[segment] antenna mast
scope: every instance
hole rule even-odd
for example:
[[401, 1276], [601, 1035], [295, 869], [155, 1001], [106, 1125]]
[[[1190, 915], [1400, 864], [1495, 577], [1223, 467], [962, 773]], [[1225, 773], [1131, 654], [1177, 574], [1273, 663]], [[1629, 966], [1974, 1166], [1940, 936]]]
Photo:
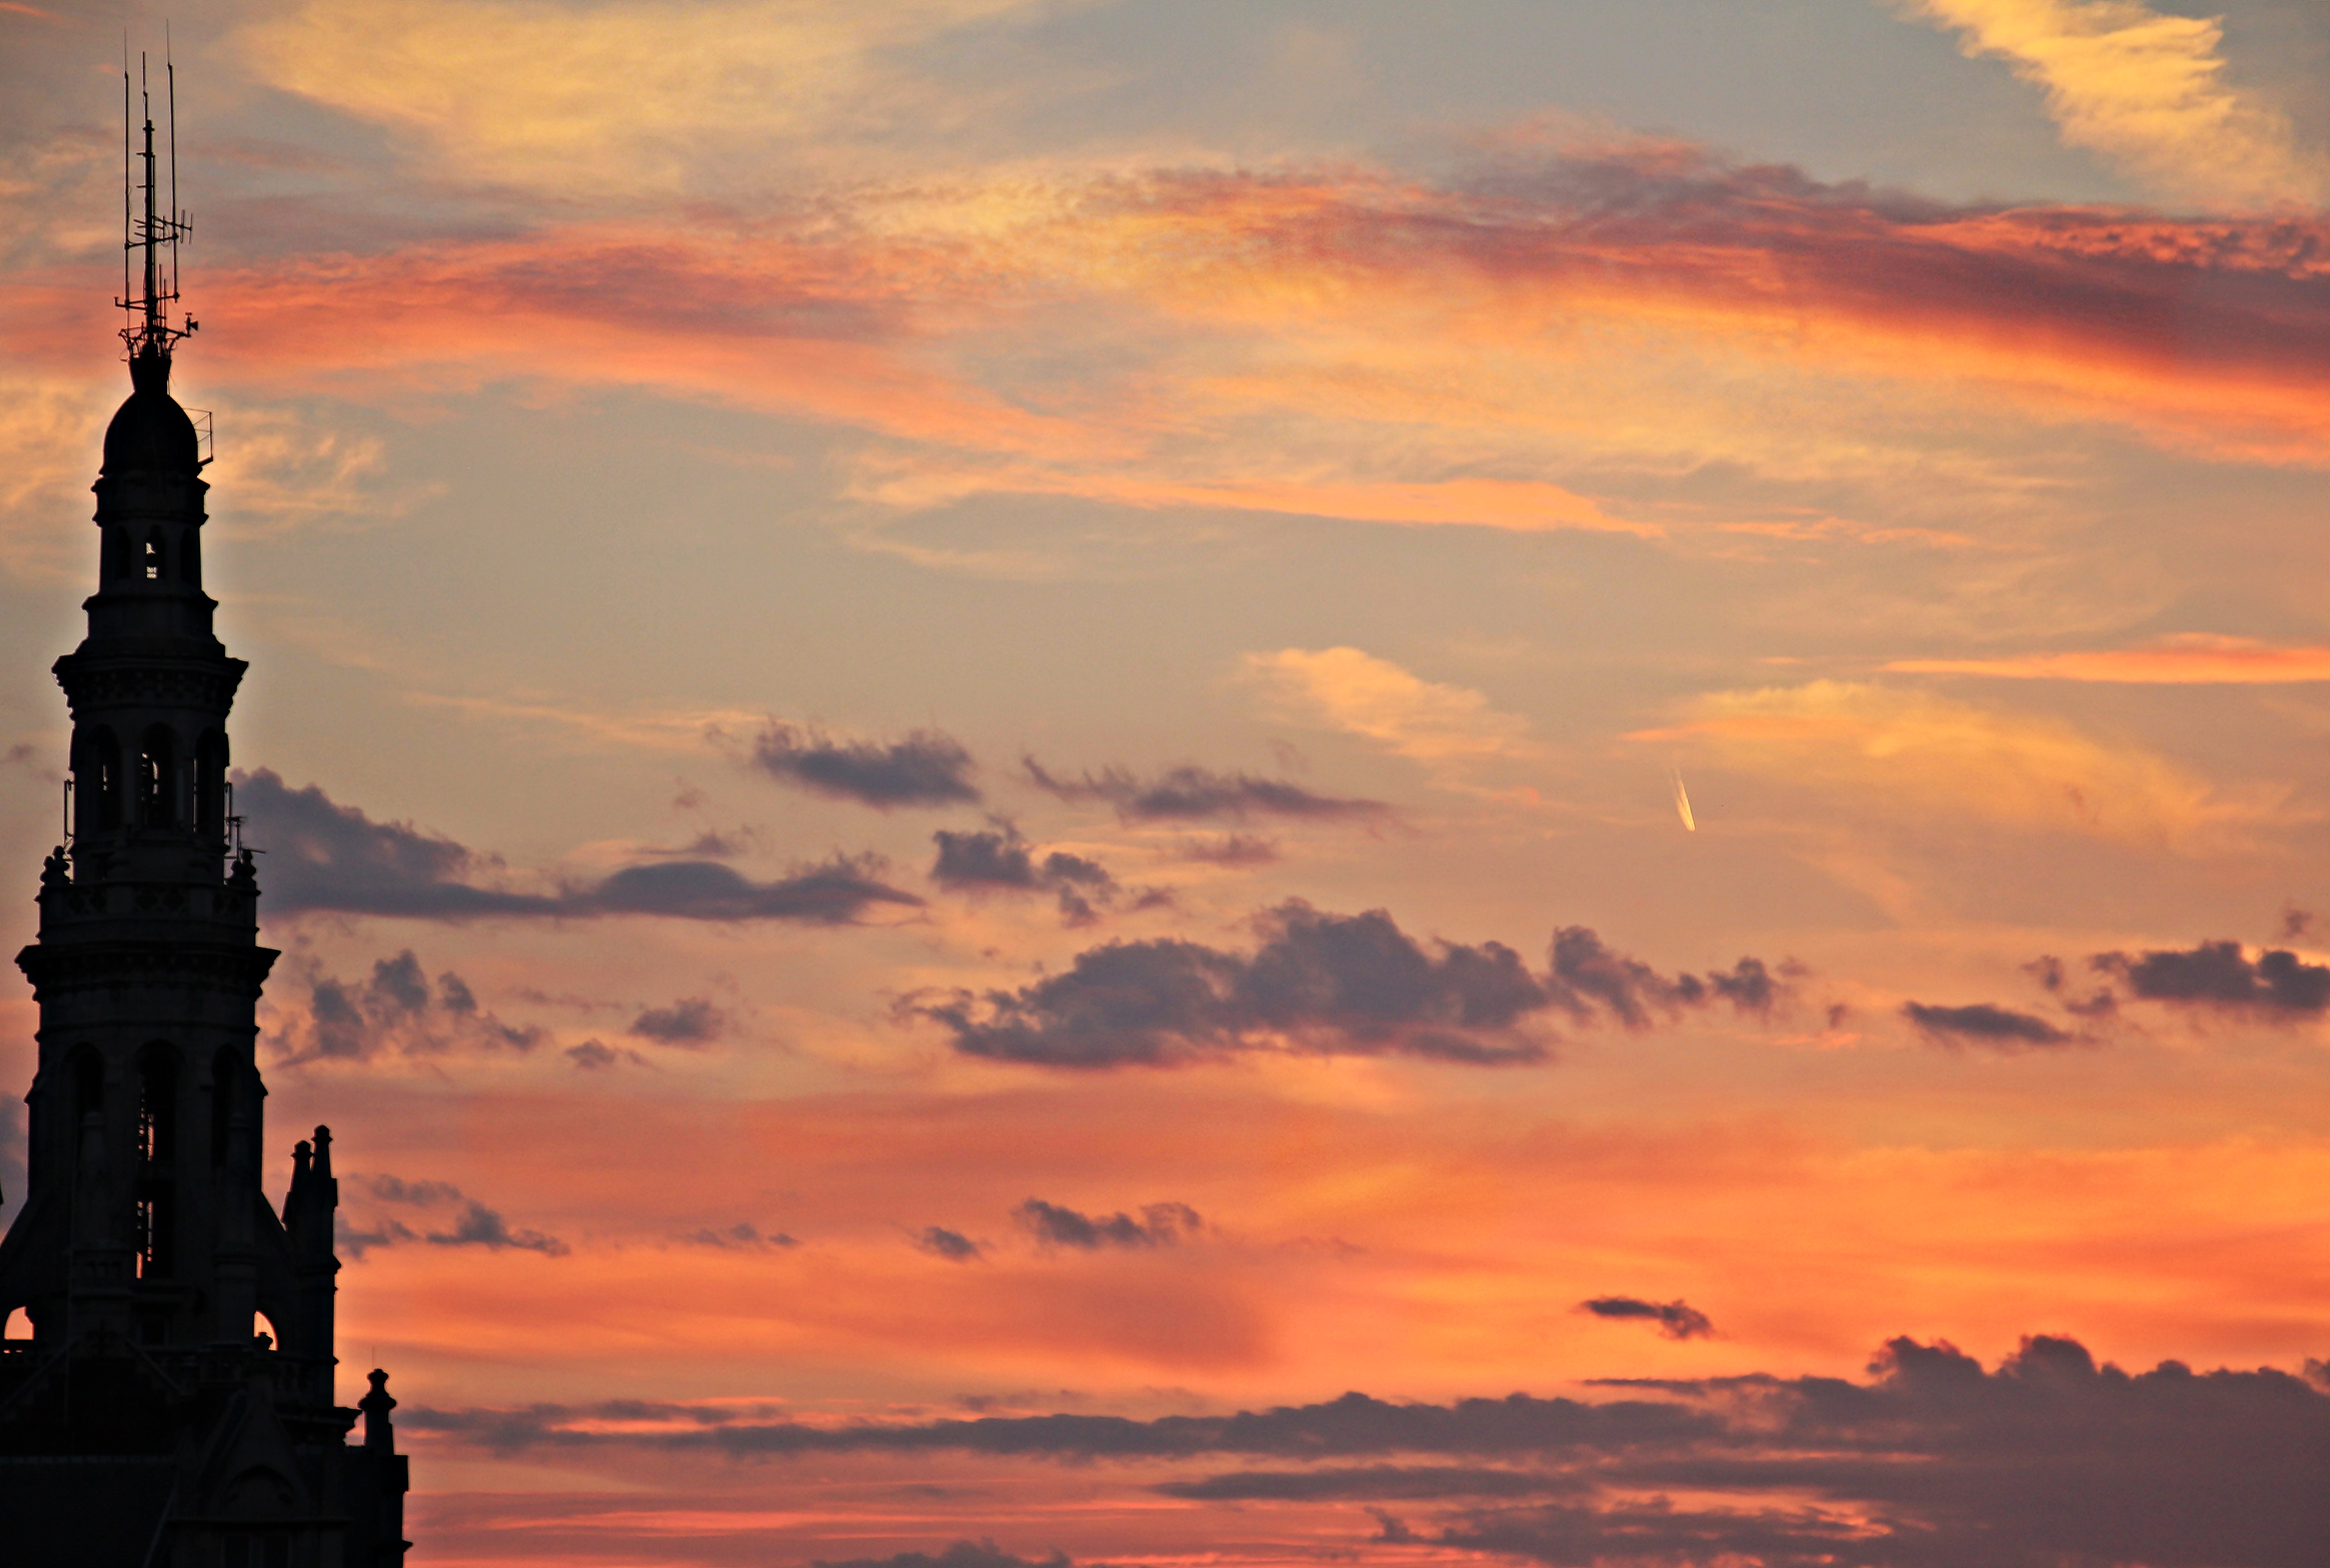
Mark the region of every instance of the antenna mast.
[[[125, 254], [124, 295], [115, 302], [128, 317], [120, 332], [131, 363], [167, 361], [174, 345], [198, 328], [191, 316], [174, 324], [171, 308], [179, 301], [177, 246], [193, 230], [176, 198], [175, 134], [175, 69], [166, 52], [166, 148], [168, 155], [169, 208], [166, 216], [159, 211], [160, 182], [145, 55], [140, 52], [138, 94], [143, 114], [143, 148], [135, 156], [143, 166], [143, 217], [133, 217], [129, 177], [131, 132], [128, 72], [124, 70], [125, 147]], [[141, 288], [130, 293], [130, 254], [142, 253]]]

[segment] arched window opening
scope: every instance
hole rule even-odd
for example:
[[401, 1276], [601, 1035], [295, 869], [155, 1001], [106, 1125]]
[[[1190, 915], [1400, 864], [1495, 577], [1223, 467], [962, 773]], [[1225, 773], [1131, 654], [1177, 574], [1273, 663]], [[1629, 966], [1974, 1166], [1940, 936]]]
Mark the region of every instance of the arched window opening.
[[148, 1047], [141, 1064], [139, 1104], [137, 1134], [139, 1159], [151, 1167], [167, 1165], [176, 1158], [177, 1081], [175, 1055], [167, 1045], [158, 1044]]
[[165, 575], [165, 551], [161, 534], [158, 530], [145, 541], [142, 555], [142, 571], [137, 574], [147, 581], [161, 581]]
[[137, 779], [140, 820], [147, 826], [168, 827], [175, 825], [175, 779], [172, 736], [166, 727], [155, 725], [147, 732], [139, 751]]
[[254, 1313], [252, 1330], [254, 1340], [264, 1339], [269, 1342], [269, 1347], [279, 1349], [282, 1342], [272, 1319], [262, 1311]]
[[201, 584], [200, 535], [198, 532], [190, 530], [185, 535], [180, 549], [180, 580], [191, 586], [199, 588]]
[[137, 1200], [135, 1240], [137, 1278], [144, 1280], [166, 1279], [172, 1275], [175, 1260], [175, 1192], [167, 1185], [155, 1185], [141, 1190]]
[[121, 748], [109, 728], [99, 728], [92, 745], [97, 827], [100, 830], [112, 830], [121, 827], [124, 786]]
[[215, 731], [206, 732], [197, 743], [195, 754], [195, 813], [197, 831], [208, 838], [222, 836], [224, 830], [224, 779], [228, 753], [226, 736]]
[[107, 527], [101, 531], [100, 559], [100, 576], [102, 581], [110, 581], [128, 575], [130, 570], [128, 543], [125, 532], [118, 527]]
[[223, 1165], [227, 1155], [234, 1100], [239, 1090], [239, 1070], [232, 1047], [222, 1047], [214, 1060], [212, 1075], [212, 1102], [210, 1158], [213, 1165]]

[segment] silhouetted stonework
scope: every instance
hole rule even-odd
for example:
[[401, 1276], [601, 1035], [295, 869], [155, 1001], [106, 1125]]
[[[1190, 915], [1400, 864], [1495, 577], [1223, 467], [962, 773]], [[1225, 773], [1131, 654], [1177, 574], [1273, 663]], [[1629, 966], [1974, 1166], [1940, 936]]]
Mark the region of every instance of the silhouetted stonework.
[[28, 1194], [0, 1249], [0, 1315], [14, 1336], [0, 1345], [0, 1563], [17, 1568], [384, 1568], [402, 1563], [406, 1461], [394, 1452], [384, 1373], [355, 1409], [334, 1404], [336, 1187], [327, 1129], [298, 1144], [281, 1215], [261, 1189], [265, 1091], [256, 1061], [255, 1005], [276, 953], [257, 944], [258, 884], [251, 855], [232, 846], [226, 717], [245, 666], [218, 643], [200, 575], [205, 485], [194, 425], [168, 392], [169, 342], [133, 345], [133, 392], [111, 421], [97, 486], [101, 567], [83, 644], [54, 666], [71, 712], [72, 833], [43, 869], [38, 940], [17, 956], [40, 1005], [38, 1067], [29, 1102]]

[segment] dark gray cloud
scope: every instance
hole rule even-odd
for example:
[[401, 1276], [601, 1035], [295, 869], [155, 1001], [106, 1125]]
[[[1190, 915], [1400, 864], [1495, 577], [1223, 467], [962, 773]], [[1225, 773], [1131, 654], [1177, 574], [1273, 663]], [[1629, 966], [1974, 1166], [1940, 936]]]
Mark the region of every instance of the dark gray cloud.
[[292, 790], [270, 770], [234, 774], [236, 809], [248, 820], [248, 839], [263, 852], [265, 909], [270, 915], [323, 910], [436, 919], [459, 919], [488, 914], [552, 913], [555, 901], [478, 888], [466, 879], [497, 870], [499, 864], [407, 823], [375, 823], [359, 808], [336, 805], [316, 785]]
[[593, 1037], [568, 1048], [564, 1053], [577, 1068], [594, 1072], [627, 1062], [633, 1065], [645, 1067], [651, 1065], [639, 1052], [626, 1048], [618, 1050]]
[[1930, 1039], [1944, 1044], [1956, 1045], [1970, 1044], [2006, 1052], [2072, 1044], [2077, 1037], [2040, 1017], [1989, 1004], [1956, 1006], [1930, 1005], [1911, 1001], [1905, 1004], [1901, 1013]]
[[421, 1055], [459, 1050], [531, 1050], [545, 1037], [540, 1027], [508, 1025], [480, 1006], [468, 984], [450, 970], [438, 976], [434, 991], [415, 953], [408, 949], [392, 958], [376, 960], [368, 980], [349, 982], [314, 968], [309, 973], [307, 1018], [291, 1017], [270, 1041], [292, 1063], [327, 1058], [362, 1060], [386, 1051]]
[[1363, 1467], [1224, 1473], [1189, 1481], [1162, 1483], [1153, 1489], [1164, 1495], [1196, 1500], [1246, 1501], [1414, 1500], [1511, 1496], [1542, 1497], [1587, 1489], [1585, 1482], [1542, 1471], [1477, 1467], [1378, 1465]]
[[984, 1249], [980, 1244], [956, 1231], [935, 1225], [925, 1228], [913, 1237], [913, 1244], [919, 1249], [952, 1261], [970, 1261], [983, 1257]]
[[[732, 1418], [718, 1406], [620, 1404], [629, 1420], [669, 1419], [669, 1432], [616, 1439], [595, 1427], [616, 1406], [535, 1404], [521, 1410], [420, 1411], [412, 1419], [428, 1430], [469, 1433], [494, 1448], [606, 1446], [620, 1440], [681, 1450], [703, 1448], [741, 1455], [800, 1452], [954, 1450], [1075, 1461], [1105, 1458], [1194, 1459], [1219, 1453], [1306, 1461], [1407, 1453], [1474, 1456], [1572, 1454], [1720, 1441], [1728, 1429], [1717, 1416], [1662, 1392], [1653, 1398], [1617, 1397], [1597, 1402], [1516, 1394], [1496, 1399], [1466, 1399], [1447, 1406], [1390, 1403], [1353, 1392], [1327, 1403], [1224, 1415], [1174, 1415], [1144, 1421], [1110, 1415], [1056, 1414], [946, 1419], [923, 1423], [835, 1429], [774, 1419]], [[976, 1246], [954, 1232], [938, 1232], [961, 1246]]]
[[1279, 846], [1274, 839], [1259, 839], [1252, 834], [1223, 834], [1217, 839], [1186, 839], [1173, 848], [1176, 860], [1190, 860], [1211, 866], [1266, 866], [1279, 858]]
[[971, 780], [977, 765], [966, 749], [951, 737], [933, 730], [915, 730], [898, 741], [887, 742], [838, 739], [816, 729], [772, 721], [753, 743], [753, 761], [778, 780], [886, 810], [906, 806], [940, 806], [977, 802], [981, 795]]
[[1253, 953], [1230, 952], [1177, 939], [1112, 943], [1080, 953], [1068, 970], [1009, 991], [908, 998], [904, 1010], [942, 1023], [965, 1053], [1063, 1068], [1170, 1065], [1273, 1047], [1340, 1054], [1404, 1054], [1485, 1065], [1535, 1062], [1547, 1055], [1541, 1016], [1558, 1007], [1580, 1023], [1605, 1015], [1632, 1028], [1646, 1025], [1653, 1010], [1671, 1013], [1723, 999], [1743, 1012], [1766, 1012], [1780, 991], [1759, 960], [1746, 959], [1731, 973], [1668, 978], [1605, 948], [1591, 931], [1571, 927], [1556, 935], [1549, 974], [1534, 976], [1516, 951], [1501, 944], [1420, 943], [1401, 931], [1385, 911], [1336, 916], [1293, 900], [1255, 918], [1262, 942]]
[[[992, 1539], [983, 1538], [978, 1541], [958, 1540], [936, 1554], [908, 1551], [881, 1559], [814, 1560], [811, 1568], [1072, 1568], [1070, 1558], [1056, 1549], [1047, 1558], [1025, 1559], [999, 1549]], [[1088, 1568], [1107, 1568], [1106, 1564], [1091, 1564]]]
[[1608, 1319], [1649, 1321], [1655, 1324], [1662, 1337], [1677, 1340], [1712, 1337], [1715, 1329], [1708, 1316], [1680, 1299], [1662, 1304], [1633, 1298], [1614, 1296], [1592, 1299], [1579, 1304], [1577, 1310]]
[[[1778, 1568], [2314, 1568], [2330, 1561], [2330, 1510], [2322, 1507], [2322, 1478], [2330, 1473], [2330, 1392], [2278, 1370], [2196, 1372], [2173, 1360], [2138, 1374], [2098, 1364], [2077, 1341], [2036, 1336], [1993, 1371], [1946, 1345], [1892, 1340], [1861, 1380], [1756, 1374], [1719, 1379], [1604, 1384], [1601, 1402], [1514, 1395], [1436, 1405], [1391, 1403], [1352, 1393], [1328, 1403], [1144, 1421], [1066, 1413], [832, 1429], [687, 1404], [411, 1412], [412, 1425], [502, 1450], [625, 1445], [740, 1455], [943, 1450], [1075, 1463], [1110, 1457], [1199, 1461], [1217, 1455], [1270, 1459], [1284, 1469], [1194, 1474], [1163, 1483], [1175, 1497], [1440, 1501], [1424, 1518], [1378, 1514], [1383, 1538], [1505, 1554], [1565, 1568], [1671, 1568], [1727, 1562]], [[661, 1425], [660, 1431], [609, 1431], [608, 1418]]]
[[706, 829], [685, 845], [674, 848], [652, 847], [639, 850], [639, 854], [655, 858], [672, 859], [724, 860], [737, 858], [753, 851], [761, 836], [756, 829], [747, 826], [728, 830]]
[[565, 886], [554, 893], [524, 893], [477, 885], [477, 879], [500, 874], [503, 863], [403, 823], [374, 823], [361, 808], [336, 804], [317, 786], [292, 790], [270, 770], [236, 774], [238, 809], [249, 818], [251, 840], [262, 853], [263, 908], [270, 918], [314, 911], [450, 921], [493, 917], [577, 919], [630, 914], [722, 921], [783, 920], [828, 924], [849, 922], [876, 906], [919, 907], [921, 899], [881, 883], [879, 857], [838, 855], [769, 883], [753, 881], [731, 867], [706, 860], [672, 860], [625, 868], [595, 883]]
[[[570, 1250], [564, 1242], [537, 1230], [511, 1228], [499, 1213], [464, 1195], [453, 1185], [436, 1181], [407, 1182], [391, 1174], [342, 1178], [343, 1197], [351, 1204], [336, 1214], [336, 1236], [339, 1250], [358, 1260], [370, 1249], [418, 1241], [440, 1246], [478, 1246], [496, 1252], [510, 1249], [564, 1257]], [[382, 1204], [426, 1210], [451, 1210], [450, 1223], [417, 1232], [394, 1214], [380, 1212]], [[349, 1209], [365, 1210], [364, 1219], [353, 1218]]]
[[1549, 995], [1574, 1016], [1585, 1019], [1599, 1006], [1625, 1028], [1647, 1028], [1655, 1014], [1672, 1015], [1721, 998], [1741, 1013], [1767, 1014], [1781, 996], [1782, 987], [1760, 959], [1742, 957], [1731, 971], [1709, 971], [1704, 977], [1686, 973], [1666, 978], [1640, 961], [1608, 949], [1592, 929], [1568, 926], [1555, 932], [1550, 949]]
[[[1075, 928], [1095, 923], [1103, 911], [1116, 908], [1122, 890], [1113, 875], [1097, 861], [1061, 850], [1041, 855], [1009, 821], [985, 831], [937, 831], [933, 836], [938, 852], [929, 875], [949, 890], [975, 893], [1047, 893], [1056, 896], [1064, 924]], [[1160, 890], [1135, 890], [1132, 907], [1137, 909], [1170, 902]]]
[[958, 890], [1034, 890], [1039, 885], [1033, 848], [1014, 828], [1008, 826], [990, 830], [961, 832], [940, 830], [932, 835], [938, 853], [929, 875], [941, 885]]
[[499, 1213], [470, 1199], [457, 1217], [451, 1230], [426, 1232], [424, 1240], [432, 1244], [452, 1246], [478, 1245], [496, 1252], [506, 1248], [535, 1252], [553, 1256], [564, 1256], [570, 1250], [560, 1239], [532, 1229], [511, 1230]]
[[718, 1039], [728, 1024], [725, 1015], [706, 997], [680, 998], [667, 1006], [646, 1008], [630, 1024], [628, 1033], [667, 1044], [684, 1046], [701, 1046]]
[[1032, 757], [1023, 757], [1023, 767], [1031, 783], [1064, 800], [1104, 802], [1113, 807], [1122, 818], [1135, 821], [1235, 819], [1257, 815], [1317, 819], [1382, 817], [1391, 810], [1383, 802], [1323, 795], [1288, 781], [1239, 772], [1221, 773], [1193, 766], [1175, 767], [1146, 780], [1126, 769], [1113, 767], [1071, 777], [1051, 773]]
[[1146, 1205], [1138, 1220], [1122, 1211], [1108, 1216], [1092, 1215], [1031, 1197], [1014, 1209], [1012, 1215], [1043, 1244], [1093, 1252], [1104, 1248], [1151, 1249], [1171, 1246], [1203, 1231], [1202, 1216], [1187, 1204], [1172, 1202]]
[[1179, 859], [1198, 863], [1238, 867], [1273, 864], [1281, 857], [1275, 841], [1243, 834], [1228, 834], [1215, 837], [1190, 839], [1178, 845], [1174, 853]]
[[681, 1235], [677, 1239], [687, 1243], [731, 1251], [766, 1251], [790, 1249], [800, 1244], [797, 1239], [782, 1232], [764, 1234], [750, 1222], [741, 1222], [725, 1229], [708, 1227]]
[[920, 907], [923, 900], [877, 881], [884, 864], [878, 855], [836, 856], [826, 862], [797, 868], [791, 876], [767, 883], [755, 882], [727, 866], [713, 863], [678, 861], [625, 868], [595, 886], [573, 890], [562, 896], [555, 912], [578, 915], [644, 914], [726, 922], [781, 920], [823, 924], [847, 924], [876, 906]]
[[2318, 1015], [2330, 1006], [2330, 967], [2309, 963], [2284, 949], [2261, 949], [2253, 959], [2233, 940], [2203, 940], [2190, 949], [2149, 950], [2135, 954], [2114, 952], [2095, 955], [2088, 960], [2091, 968], [2118, 979], [2137, 998], [2202, 1007], [2233, 1009], [2261, 1018], [2297, 1018]]

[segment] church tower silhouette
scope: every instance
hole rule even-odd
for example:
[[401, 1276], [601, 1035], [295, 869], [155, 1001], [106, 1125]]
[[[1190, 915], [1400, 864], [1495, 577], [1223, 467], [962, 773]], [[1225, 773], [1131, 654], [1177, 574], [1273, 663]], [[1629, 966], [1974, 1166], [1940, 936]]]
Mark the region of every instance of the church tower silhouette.
[[26, 1201], [0, 1246], [0, 1563], [18, 1568], [388, 1568], [402, 1563], [406, 1460], [395, 1453], [384, 1372], [355, 1409], [335, 1405], [336, 1187], [328, 1129], [297, 1145], [280, 1216], [261, 1189], [265, 1090], [257, 1065], [255, 1006], [276, 952], [257, 943], [258, 878], [232, 811], [226, 717], [246, 666], [218, 642], [202, 581], [203, 436], [168, 390], [174, 347], [196, 326], [174, 316], [182, 213], [158, 213], [151, 103], [144, 125], [144, 213], [124, 250], [144, 270], [124, 283], [131, 392], [107, 429], [96, 491], [100, 565], [84, 642], [53, 666], [72, 714], [69, 842], [49, 855], [40, 879], [38, 939], [16, 956], [39, 1003], [38, 1065], [30, 1093]]

